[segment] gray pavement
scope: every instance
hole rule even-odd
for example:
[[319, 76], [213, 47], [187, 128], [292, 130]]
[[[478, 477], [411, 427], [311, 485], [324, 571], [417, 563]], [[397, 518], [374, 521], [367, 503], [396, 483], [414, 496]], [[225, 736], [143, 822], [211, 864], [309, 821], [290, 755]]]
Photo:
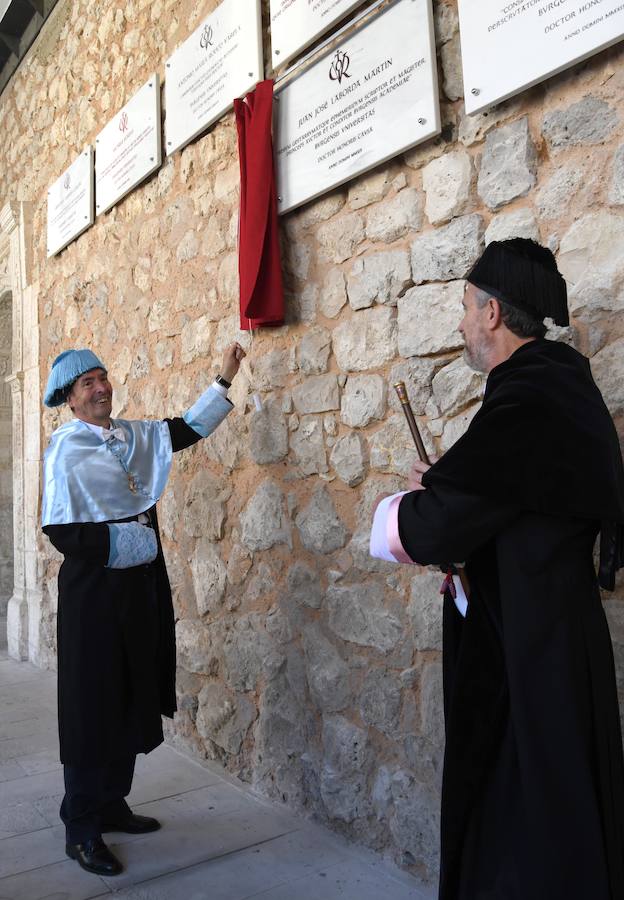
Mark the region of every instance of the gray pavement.
[[217, 766], [201, 764], [164, 745], [147, 757], [139, 756], [130, 804], [137, 812], [158, 817], [164, 826], [158, 832], [143, 836], [110, 834], [106, 841], [126, 867], [122, 875], [106, 879], [86, 873], [64, 855], [64, 830], [57, 816], [63, 790], [56, 729], [56, 675], [7, 658], [3, 624], [0, 619], [0, 900], [84, 900], [111, 896], [139, 900], [339, 900], [432, 900], [436, 893], [372, 853], [348, 843], [339, 836], [257, 796]]

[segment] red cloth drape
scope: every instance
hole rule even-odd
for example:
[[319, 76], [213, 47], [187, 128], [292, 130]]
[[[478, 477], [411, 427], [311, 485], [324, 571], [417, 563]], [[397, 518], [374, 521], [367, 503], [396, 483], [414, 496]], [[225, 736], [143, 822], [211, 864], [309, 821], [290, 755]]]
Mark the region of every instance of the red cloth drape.
[[284, 320], [284, 300], [278, 234], [278, 217], [272, 141], [273, 81], [264, 80], [242, 100], [234, 100], [237, 127], [241, 178], [240, 197], [239, 248], [240, 308], [241, 329], [249, 330], [265, 325], [281, 325]]

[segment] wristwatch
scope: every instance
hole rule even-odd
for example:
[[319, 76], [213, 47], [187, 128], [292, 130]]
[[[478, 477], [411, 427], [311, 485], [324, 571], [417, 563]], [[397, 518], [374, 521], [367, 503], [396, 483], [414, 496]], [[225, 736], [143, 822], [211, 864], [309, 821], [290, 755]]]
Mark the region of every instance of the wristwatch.
[[223, 387], [227, 390], [231, 387], [231, 382], [230, 382], [225, 379], [219, 374], [215, 376], [215, 382]]

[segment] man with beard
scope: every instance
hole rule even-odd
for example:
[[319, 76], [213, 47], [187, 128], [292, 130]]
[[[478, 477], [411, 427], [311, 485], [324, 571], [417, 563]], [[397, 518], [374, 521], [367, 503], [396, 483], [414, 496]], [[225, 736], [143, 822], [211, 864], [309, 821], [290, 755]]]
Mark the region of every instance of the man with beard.
[[59, 574], [58, 632], [58, 686], [60, 755], [64, 768], [65, 794], [59, 814], [66, 827], [66, 853], [86, 870], [106, 877], [122, 872], [122, 866], [100, 837], [105, 832], [148, 833], [161, 827], [156, 819], [133, 814], [125, 799], [130, 792], [137, 753], [148, 753], [163, 741], [161, 714], [172, 718], [176, 708], [174, 611], [159, 534], [155, 505], [165, 489], [174, 453], [211, 434], [233, 408], [226, 393], [245, 353], [234, 343], [225, 352], [221, 373], [182, 418], [148, 421], [111, 420], [112, 390], [104, 364], [88, 349], [65, 351], [54, 361], [43, 402], [53, 408], [67, 402], [75, 417], [54, 432], [44, 458], [43, 529], [64, 559]]
[[[491, 243], [467, 278], [462, 325], [468, 364], [489, 375], [483, 403], [464, 436], [434, 465], [414, 464], [409, 492], [384, 499], [376, 510], [370, 551], [381, 558], [424, 565], [464, 562], [469, 595], [466, 599], [457, 575], [447, 578], [443, 614], [446, 742], [442, 794], [440, 900], [618, 900], [624, 896], [624, 768], [612, 648], [598, 586], [613, 590], [616, 570], [623, 565], [624, 476], [617, 434], [585, 358], [569, 346], [545, 339], [544, 317], [568, 325], [566, 286], [550, 251], [527, 239]], [[600, 531], [599, 578], [593, 564], [593, 547]]]

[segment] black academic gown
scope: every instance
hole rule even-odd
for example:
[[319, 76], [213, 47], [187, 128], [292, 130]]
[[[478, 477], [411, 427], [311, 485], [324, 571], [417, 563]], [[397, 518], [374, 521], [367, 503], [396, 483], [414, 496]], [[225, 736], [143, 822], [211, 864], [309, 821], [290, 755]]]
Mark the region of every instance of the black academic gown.
[[444, 679], [446, 738], [442, 799], [440, 899], [447, 900], [620, 900], [624, 897], [624, 768], [612, 648], [594, 567], [593, 546], [602, 521], [604, 581], [609, 583], [620, 560], [624, 497], [621, 457], [614, 430], [584, 359], [569, 347], [536, 340], [490, 374], [483, 407], [468, 432], [423, 479], [426, 491], [407, 494], [398, 510], [402, 544], [414, 560], [424, 564], [466, 559], [471, 592], [467, 616], [462, 618], [449, 594], [444, 599]]
[[[98, 765], [152, 750], [163, 741], [161, 715], [172, 717], [176, 709], [175, 680], [175, 640], [174, 617], [170, 587], [160, 540], [155, 505], [148, 512], [158, 540], [158, 555], [151, 564], [122, 569], [106, 568], [109, 552], [109, 531], [106, 523], [82, 523], [48, 526], [43, 529], [53, 544], [65, 557], [59, 573], [58, 630], [58, 707], [61, 762], [71, 765]], [[200, 440], [200, 436], [180, 418], [168, 420], [174, 453]]]

